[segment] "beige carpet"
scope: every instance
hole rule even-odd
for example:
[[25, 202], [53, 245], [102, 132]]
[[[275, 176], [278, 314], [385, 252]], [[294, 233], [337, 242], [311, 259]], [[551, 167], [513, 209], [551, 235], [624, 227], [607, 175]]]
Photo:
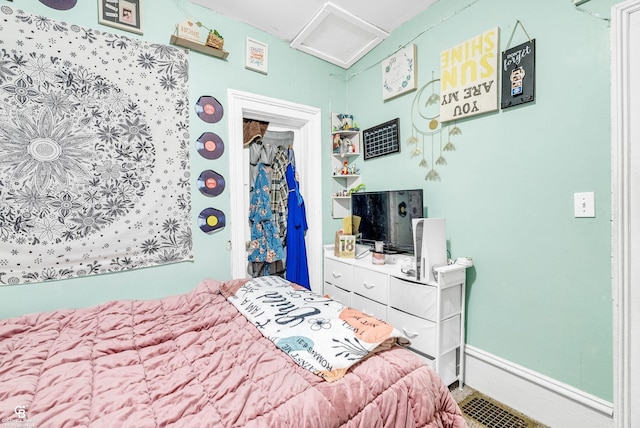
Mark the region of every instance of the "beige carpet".
[[[549, 428], [506, 406], [465, 385], [461, 390], [456, 383], [450, 386], [450, 390], [454, 398], [463, 410], [469, 428]], [[481, 403], [488, 405], [480, 407], [487, 407], [488, 412], [478, 411], [478, 407], [471, 407], [481, 415], [476, 415], [478, 419], [473, 417], [464, 411], [466, 406], [470, 406], [470, 400], [479, 399]], [[497, 418], [491, 417], [496, 414], [490, 410], [497, 410], [499, 414], [513, 418], [516, 422], [509, 422], [509, 418]]]

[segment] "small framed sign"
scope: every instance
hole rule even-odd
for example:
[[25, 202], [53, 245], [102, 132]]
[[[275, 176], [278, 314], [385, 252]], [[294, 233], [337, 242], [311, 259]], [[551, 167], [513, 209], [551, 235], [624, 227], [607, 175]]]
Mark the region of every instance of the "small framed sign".
[[415, 60], [416, 54], [416, 45], [413, 44], [403, 48], [382, 62], [382, 79], [383, 83], [382, 88], [384, 101], [416, 89], [417, 88], [416, 69], [416, 64]]
[[345, 258], [355, 258], [356, 240], [355, 235], [346, 235], [339, 232], [336, 235], [334, 251], [334, 255], [338, 257]]
[[110, 26], [142, 35], [143, 34], [142, 25], [142, 0], [98, 0], [99, 22], [101, 24]]
[[268, 68], [268, 46], [263, 43], [247, 37], [246, 42], [246, 47], [245, 68], [265, 74], [267, 74]]
[[502, 93], [501, 108], [504, 109], [514, 106], [534, 101], [535, 95], [535, 39], [534, 39], [515, 47], [507, 50], [502, 53]]

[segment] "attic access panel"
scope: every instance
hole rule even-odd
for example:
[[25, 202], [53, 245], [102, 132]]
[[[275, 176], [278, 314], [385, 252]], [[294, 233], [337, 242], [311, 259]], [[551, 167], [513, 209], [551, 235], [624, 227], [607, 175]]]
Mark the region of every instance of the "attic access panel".
[[[323, 7], [296, 37], [291, 43], [291, 47], [347, 69], [387, 37], [388, 33], [356, 16], [355, 16], [331, 3], [326, 3]], [[334, 41], [341, 40], [340, 44]]]
[[363, 132], [363, 146], [364, 160], [366, 160], [394, 153], [400, 152], [399, 117], [384, 123], [365, 130]]

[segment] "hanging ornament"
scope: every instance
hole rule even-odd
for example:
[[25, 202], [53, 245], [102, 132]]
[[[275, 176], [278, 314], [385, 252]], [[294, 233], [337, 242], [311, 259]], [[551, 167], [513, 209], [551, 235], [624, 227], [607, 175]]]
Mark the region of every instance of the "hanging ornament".
[[443, 150], [442, 141], [442, 133], [439, 134], [440, 142], [440, 155], [436, 161], [436, 165], [446, 166], [447, 165], [447, 161], [446, 160], [443, 156], [442, 154]]
[[[413, 101], [411, 109], [412, 132], [410, 137], [407, 139], [407, 143], [413, 146], [411, 153], [412, 158], [422, 155], [421, 159], [418, 166], [429, 170], [424, 180], [433, 181], [441, 181], [440, 173], [434, 168], [435, 165], [442, 166], [447, 166], [447, 161], [443, 155], [443, 151], [456, 151], [455, 147], [451, 141], [452, 135], [457, 135], [461, 134], [460, 128], [454, 124], [453, 128], [449, 130], [449, 124], [443, 125], [440, 120], [440, 106], [441, 98], [439, 93], [440, 87], [440, 79], [435, 79], [432, 71], [432, 80], [423, 86], [416, 94]], [[425, 149], [425, 136], [431, 136], [431, 160], [427, 156], [427, 152]], [[440, 154], [438, 158], [434, 158], [435, 148], [435, 143], [434, 136], [439, 135], [440, 147]], [[447, 132], [447, 142], [443, 147], [443, 132]], [[422, 148], [419, 147], [419, 137], [421, 137], [422, 143]]]

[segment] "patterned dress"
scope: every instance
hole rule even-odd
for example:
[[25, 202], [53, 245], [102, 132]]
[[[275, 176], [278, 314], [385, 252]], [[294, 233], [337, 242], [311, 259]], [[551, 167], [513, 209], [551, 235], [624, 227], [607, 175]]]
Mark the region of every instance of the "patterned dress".
[[278, 260], [284, 259], [285, 255], [281, 239], [279, 235], [273, 218], [270, 200], [270, 190], [269, 177], [271, 173], [271, 168], [259, 163], [258, 172], [253, 193], [251, 197], [249, 212], [249, 219], [251, 227], [251, 239], [250, 247], [251, 251], [248, 257], [249, 262], [259, 262], [272, 263]]

